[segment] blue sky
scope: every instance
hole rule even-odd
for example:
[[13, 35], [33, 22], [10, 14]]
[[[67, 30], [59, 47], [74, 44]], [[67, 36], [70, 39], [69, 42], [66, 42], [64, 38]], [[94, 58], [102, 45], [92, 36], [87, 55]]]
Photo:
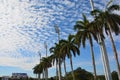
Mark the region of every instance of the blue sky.
[[[52, 47], [57, 40], [57, 34], [56, 34], [53, 26], [56, 24], [59, 26], [60, 30], [60, 38], [62, 39], [66, 39], [69, 34], [73, 34], [76, 32], [73, 30], [73, 26], [77, 20], [81, 20], [81, 14], [84, 13], [86, 14], [88, 19], [91, 20], [92, 18], [93, 17], [89, 16], [89, 12], [91, 9], [89, 2], [89, 0], [0, 0], [0, 76], [8, 75], [9, 77], [14, 72], [19, 72], [26, 73], [30, 76], [35, 76], [33, 73], [32, 69], [35, 65], [39, 63], [39, 57], [38, 52], [41, 52], [43, 57], [45, 54], [44, 42], [47, 42], [48, 46], [48, 48]], [[92, 72], [91, 55], [90, 57], [89, 49], [89, 45], [90, 44], [86, 43], [86, 49], [80, 48], [81, 54], [82, 55], [75, 57], [77, 58], [73, 58], [74, 68], [75, 69], [78, 67], [82, 67], [82, 68]], [[99, 51], [99, 47], [95, 41], [94, 43], [94, 47], [96, 64], [97, 68], [97, 74], [104, 74], [101, 58], [100, 52]], [[111, 71], [116, 70], [116, 68], [110, 42], [109, 41], [109, 37], [107, 37], [105, 41], [106, 41], [107, 52], [108, 52], [110, 64]], [[94, 2], [95, 8], [100, 9], [104, 9], [104, 7], [109, 0], [100, 0], [102, 1], [97, 0], [93, 0]], [[119, 63], [120, 61], [120, 35], [116, 36], [113, 34], [118, 53], [119, 59]], [[49, 69], [50, 76], [54, 76], [55, 74], [55, 66], [53, 66], [53, 67]], [[70, 71], [69, 59], [68, 61], [67, 59], [67, 71]], [[116, 4], [120, 4], [120, 0], [113, 0], [113, 4], [118, 3]], [[118, 14], [120, 14], [119, 11]], [[49, 49], [48, 52], [49, 54]]]

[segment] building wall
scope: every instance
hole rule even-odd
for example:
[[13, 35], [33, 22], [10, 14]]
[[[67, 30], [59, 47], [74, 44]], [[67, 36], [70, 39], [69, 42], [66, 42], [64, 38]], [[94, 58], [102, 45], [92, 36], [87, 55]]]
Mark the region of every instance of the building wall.
[[22, 78], [28, 78], [27, 73], [12, 73], [12, 79], [22, 79], [20, 78], [24, 79]]
[[8, 76], [4, 76], [0, 79], [3, 80], [9, 80], [9, 77]]

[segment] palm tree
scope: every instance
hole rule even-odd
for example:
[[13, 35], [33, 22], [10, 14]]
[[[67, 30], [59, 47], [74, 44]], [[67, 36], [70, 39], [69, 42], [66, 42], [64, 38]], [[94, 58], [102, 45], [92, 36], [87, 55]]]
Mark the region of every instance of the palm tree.
[[[50, 48], [50, 53], [53, 53], [54, 54], [54, 58], [55, 60], [53, 61], [56, 61], [56, 73], [58, 76], [58, 71], [57, 73], [58, 69], [57, 66], [58, 64], [59, 70], [59, 75], [60, 75], [59, 79], [61, 80], [61, 60], [60, 55], [61, 55], [60, 51], [61, 45], [59, 43], [55, 43], [55, 46]], [[57, 80], [57, 76], [56, 76], [56, 80]]]
[[34, 68], [33, 73], [36, 74], [36, 78], [38, 73], [39, 74], [38, 70], [38, 66], [37, 65], [33, 68], [33, 70]]
[[108, 7], [106, 7], [106, 9], [107, 10], [103, 11], [96, 10], [96, 12], [98, 15], [96, 17], [97, 21], [98, 21], [102, 24], [104, 25], [102, 26], [105, 30], [106, 34], [110, 36], [110, 40], [111, 42], [112, 48], [114, 55], [115, 61], [116, 61], [118, 76], [119, 76], [119, 80], [120, 80], [120, 68], [118, 67], [120, 67], [118, 59], [118, 55], [116, 54], [118, 54], [116, 49], [112, 35], [111, 31], [112, 32], [114, 32], [117, 36], [120, 32], [120, 26], [119, 28], [120, 24], [120, 15], [113, 13], [113, 11], [118, 10], [120, 9], [120, 6], [118, 5], [112, 5]]
[[38, 74], [38, 80], [40, 80], [40, 75], [43, 71], [43, 68], [41, 64], [37, 64], [33, 69], [33, 73], [36, 74]]
[[[50, 56], [54, 59], [52, 60], [53, 64], [56, 59], [56, 62], [58, 62], [58, 58], [60, 58], [60, 63], [62, 63], [63, 61], [64, 67], [65, 75], [67, 75], [66, 68], [65, 57], [66, 59], [66, 54], [64, 54], [61, 50], [61, 48], [59, 48], [60, 49], [56, 51], [61, 51], [57, 54], [54, 53], [54, 54]], [[50, 48], [50, 52], [53, 52], [55, 48], [55, 47], [51, 47], [53, 48]], [[59, 42], [59, 47], [61, 46], [62, 48], [62, 44], [60, 40]], [[57, 47], [58, 44], [56, 44], [56, 47]], [[66, 79], [67, 80], [67, 76]]]
[[112, 80], [110, 68], [109, 63], [108, 57], [106, 49], [106, 44], [105, 46], [104, 38], [105, 38], [103, 34], [103, 28], [100, 26], [103, 26], [101, 23], [97, 22], [97, 20], [93, 21], [89, 24], [94, 27], [96, 35], [97, 36], [100, 49], [102, 61], [103, 63], [104, 71], [106, 80]]
[[96, 34], [92, 33], [94, 32], [91, 27], [93, 27], [89, 25], [90, 23], [87, 19], [85, 15], [83, 13], [83, 21], [77, 21], [75, 26], [74, 27], [75, 30], [77, 30], [77, 33], [75, 39], [76, 37], [75, 41], [80, 42], [76, 44], [78, 44], [78, 46], [81, 46], [79, 44], [81, 44], [82, 42], [83, 46], [84, 48], [85, 46], [85, 42], [87, 38], [89, 40], [90, 48], [91, 55], [93, 68], [94, 74], [94, 80], [96, 80], [96, 69], [94, 55], [93, 47], [92, 36], [97, 42], [97, 38]]
[[[44, 57], [40, 60], [42, 61], [33, 68], [34, 69], [33, 73], [38, 74], [38, 79], [40, 80], [40, 74], [43, 73], [43, 79], [44, 77], [44, 71], [50, 67], [52, 66], [51, 61], [49, 57]], [[47, 80], [47, 77], [46, 78]]]
[[[57, 59], [56, 54], [51, 54], [53, 55], [48, 56], [49, 60], [52, 64], [53, 66], [55, 63], [56, 61], [56, 65], [58, 64], [58, 57]], [[56, 76], [56, 80], [58, 80], [58, 67], [56, 66]], [[50, 53], [51, 53], [55, 52], [53, 50], [53, 48], [54, 47], [50, 48]]]
[[[100, 35], [104, 35], [103, 34], [102, 30], [103, 32], [103, 28], [100, 27], [104, 25], [100, 24], [102, 23], [100, 22], [95, 19], [92, 23], [92, 24], [94, 27], [95, 28], [96, 28], [98, 32], [96, 33], [98, 40], [100, 48], [102, 61], [103, 63], [104, 71], [106, 80], [112, 80], [111, 74], [110, 70], [108, 57], [107, 54], [106, 48], [103, 37]], [[91, 4], [92, 11], [94, 11], [94, 7], [93, 0], [90, 0], [90, 4]], [[98, 14], [94, 14], [94, 17], [98, 16], [96, 15]]]
[[[50, 67], [52, 66], [51, 62], [49, 57], [44, 57], [41, 59], [41, 63], [39, 64], [42, 64], [43, 68], [44, 72], [45, 71]], [[45, 79], [47, 80], [47, 76], [45, 76]]]
[[[73, 53], [74, 56], [76, 56], [76, 53], [79, 55], [80, 54], [79, 48], [73, 43], [74, 42], [73, 35], [69, 35], [67, 40], [60, 40], [60, 43], [61, 43], [62, 47], [61, 47], [61, 51], [60, 52], [64, 53], [70, 59], [71, 70], [72, 70], [72, 77], [73, 77], [73, 80], [75, 80], [74, 72], [73, 72], [72, 53]], [[71, 53], [71, 52], [73, 52]]]
[[[64, 51], [60, 49], [60, 54], [61, 52], [60, 59], [61, 57], [61, 62], [63, 62], [65, 75], [65, 79], [68, 80], [66, 68], [66, 60], [65, 62], [66, 57], [66, 53], [64, 53]], [[61, 44], [61, 47], [64, 45], [60, 39], [59, 44]]]

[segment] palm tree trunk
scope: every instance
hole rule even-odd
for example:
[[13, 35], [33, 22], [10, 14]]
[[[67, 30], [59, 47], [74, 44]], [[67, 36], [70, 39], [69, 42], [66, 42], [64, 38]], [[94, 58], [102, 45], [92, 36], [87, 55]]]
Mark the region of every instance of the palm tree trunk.
[[66, 80], [68, 80], [67, 75], [66, 66], [65, 59], [63, 60], [64, 62], [64, 68]]
[[47, 80], [48, 80], [48, 67], [47, 69]]
[[[120, 67], [118, 59], [117, 51], [115, 47], [114, 41], [111, 33], [110, 30], [108, 30], [111, 42], [112, 48], [114, 55], [114, 56], [116, 63], [118, 75], [119, 80], [120, 80]], [[109, 29], [110, 29], [110, 28], [109, 27]]]
[[45, 80], [47, 80], [47, 67], [45, 70]]
[[59, 78], [59, 80], [63, 80], [61, 78], [61, 64], [60, 59], [59, 57], [58, 64], [58, 70], [59, 74], [58, 72]]
[[72, 73], [73, 80], [75, 80], [75, 75], [74, 74], [72, 61], [72, 57], [70, 55], [70, 62]]
[[44, 80], [45, 76], [45, 71], [43, 69], [43, 80]]
[[110, 69], [109, 62], [107, 54], [105, 45], [104, 40], [102, 41], [100, 34], [98, 34], [99, 46], [100, 46], [101, 56], [103, 64], [105, 76], [106, 80], [112, 80], [111, 73]]
[[[48, 68], [46, 68], [45, 71], [45, 80], [49, 79], [48, 78]], [[47, 56], [47, 45], [45, 41], [44, 45], [46, 50], [46, 58]]]
[[38, 75], [38, 80], [40, 80], [40, 72]]
[[36, 73], [36, 79], [37, 77], [38, 73], [37, 75]]
[[96, 75], [97, 77], [96, 73], [96, 69], [94, 56], [93, 46], [91, 40], [89, 38], [90, 48], [91, 54], [93, 67], [94, 75], [94, 80], [96, 80]]
[[58, 79], [58, 65], [57, 67], [58, 64], [56, 60], [56, 80]]

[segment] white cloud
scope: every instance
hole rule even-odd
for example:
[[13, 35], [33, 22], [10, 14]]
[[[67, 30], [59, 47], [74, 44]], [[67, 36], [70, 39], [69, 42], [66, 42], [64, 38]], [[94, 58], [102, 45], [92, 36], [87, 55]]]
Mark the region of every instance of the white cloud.
[[[43, 56], [45, 55], [44, 52], [44, 41], [47, 41], [48, 45], [48, 47], [50, 47], [54, 45], [54, 42], [57, 42], [57, 34], [53, 31], [53, 27], [52, 27], [56, 22], [59, 27], [60, 27], [61, 33], [61, 38], [65, 38], [70, 32], [72, 35], [73, 29], [72, 31], [73, 27], [70, 25], [72, 24], [80, 18], [80, 16], [81, 12], [88, 13], [89, 8], [87, 8], [88, 6], [88, 1], [82, 1], [84, 2], [76, 0], [76, 6], [75, 3], [67, 0], [57, 1], [53, 0], [48, 4], [41, 0], [20, 0], [0, 0], [0, 65], [18, 67], [23, 69], [27, 69], [31, 70], [35, 64], [39, 62], [38, 54], [38, 51], [42, 52]], [[82, 62], [84, 63], [80, 63], [80, 65], [89, 65], [92, 63], [90, 62]], [[25, 52], [23, 53], [18, 50], [21, 49], [25, 50]], [[120, 40], [119, 37], [116, 37], [116, 40]], [[58, 5], [52, 4], [54, 3], [58, 3]], [[32, 55], [30, 56], [23, 56], [25, 55]], [[98, 5], [98, 7], [101, 7], [101, 5]], [[80, 9], [75, 9], [75, 7], [78, 8]], [[78, 1], [79, 5], [77, 2]], [[29, 53], [26, 52], [28, 51]]]
[[13, 67], [17, 67], [21, 68], [25, 70], [31, 70], [34, 66], [34, 65], [38, 63], [38, 59], [37, 61], [38, 58], [36, 57], [30, 58], [32, 57], [24, 57], [19, 55], [19, 57], [15, 56], [17, 57], [10, 56], [8, 55], [4, 56], [6, 55], [2, 56], [0, 56], [0, 65], [9, 66]]
[[[34, 65], [34, 64], [38, 62], [37, 59], [38, 59], [37, 55], [35, 58], [35, 56], [31, 57], [25, 57], [24, 55], [20, 55], [23, 53], [19, 53], [16, 51], [20, 49], [18, 48], [24, 48], [26, 51], [29, 50], [29, 52], [34, 52], [34, 55], [36, 55], [36, 54], [39, 49], [40, 46], [42, 46], [37, 44], [39, 43], [36, 43], [31, 39], [29, 35], [26, 35], [28, 34], [24, 32], [23, 34], [19, 33], [20, 29], [19, 26], [22, 26], [27, 25], [31, 26], [35, 19], [35, 17], [36, 15], [29, 12], [27, 9], [27, 8], [31, 5], [26, 2], [20, 2], [17, 0], [1, 0], [0, 3], [0, 34], [0, 65], [3, 66], [13, 66], [13, 67], [15, 66], [20, 68], [27, 69], [31, 70], [31, 69]], [[33, 29], [32, 27], [33, 32], [32, 33], [35, 31], [34, 27]], [[32, 16], [34, 16], [33, 18], [29, 18]], [[43, 18], [39, 19], [40, 20]], [[33, 55], [32, 53], [31, 55]]]

